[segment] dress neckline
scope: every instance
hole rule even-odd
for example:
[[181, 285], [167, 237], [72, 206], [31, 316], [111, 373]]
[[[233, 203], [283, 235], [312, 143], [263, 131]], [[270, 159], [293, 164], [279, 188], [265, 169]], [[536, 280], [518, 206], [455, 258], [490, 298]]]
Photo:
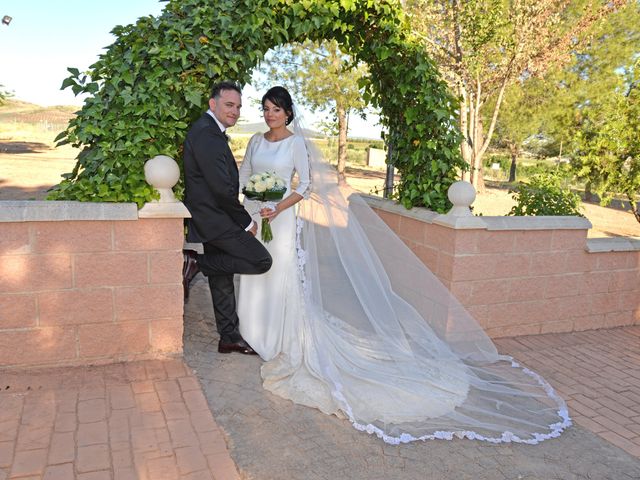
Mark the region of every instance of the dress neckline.
[[291, 135], [279, 140], [272, 141], [268, 140], [265, 136], [265, 134], [262, 134], [262, 138], [268, 143], [273, 144], [277, 144], [295, 136], [295, 134], [291, 134]]

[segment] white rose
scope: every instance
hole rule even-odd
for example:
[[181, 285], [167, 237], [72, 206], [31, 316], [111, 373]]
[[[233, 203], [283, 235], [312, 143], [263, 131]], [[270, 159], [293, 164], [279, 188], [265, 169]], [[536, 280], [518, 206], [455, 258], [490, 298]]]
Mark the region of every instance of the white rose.
[[264, 182], [266, 186], [267, 189], [271, 189], [275, 186], [276, 180], [272, 177], [268, 177]]
[[250, 176], [250, 181], [254, 183], [259, 181], [262, 180], [262, 175], [260, 174], [254, 174]]
[[256, 182], [254, 186], [254, 191], [259, 193], [264, 192], [267, 188], [264, 182], [262, 181], [258, 181], [260, 182]]
[[285, 184], [283, 180], [281, 179], [276, 179], [275, 182], [275, 187], [279, 189], [281, 189], [285, 187]]
[[245, 187], [248, 190], [253, 191], [254, 189], [255, 184], [252, 180], [248, 181]]

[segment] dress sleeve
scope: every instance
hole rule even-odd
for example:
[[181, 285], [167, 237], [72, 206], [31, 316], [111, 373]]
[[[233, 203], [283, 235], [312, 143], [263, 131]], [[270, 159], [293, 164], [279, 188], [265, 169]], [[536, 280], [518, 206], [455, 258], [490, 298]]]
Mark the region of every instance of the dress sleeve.
[[252, 173], [252, 159], [257, 136], [259, 133], [252, 136], [248, 142], [244, 157], [242, 162], [239, 168], [239, 178], [240, 194], [242, 190], [246, 185]]
[[298, 176], [298, 185], [295, 192], [299, 194], [305, 198], [309, 198], [311, 181], [310, 176], [310, 164], [309, 155], [303, 138], [299, 137], [294, 139], [293, 154], [294, 166]]

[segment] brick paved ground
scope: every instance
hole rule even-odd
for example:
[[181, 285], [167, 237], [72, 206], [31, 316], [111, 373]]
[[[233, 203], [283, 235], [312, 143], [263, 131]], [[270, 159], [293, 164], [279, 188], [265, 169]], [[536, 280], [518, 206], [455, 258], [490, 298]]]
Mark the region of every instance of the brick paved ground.
[[181, 360], [139, 362], [87, 368], [64, 368], [23, 371], [0, 371], [0, 479], [93, 480], [226, 480], [239, 479], [236, 468], [229, 456], [224, 436], [214, 421], [198, 381]]
[[574, 422], [640, 459], [640, 326], [565, 334], [551, 334], [500, 340], [497, 344], [501, 352], [512, 355], [544, 376], [561, 394], [568, 404]]
[[[512, 353], [523, 363], [540, 372], [568, 399], [577, 424], [559, 437], [535, 446], [511, 445], [490, 445], [466, 440], [421, 442], [400, 446], [388, 446], [378, 439], [354, 430], [348, 423], [272, 395], [262, 389], [259, 374], [260, 360], [256, 357], [216, 354], [217, 337], [209, 324], [213, 319], [207, 286], [203, 277], [198, 276], [192, 290], [192, 297], [185, 310], [185, 353], [187, 362], [196, 369], [217, 422], [230, 439], [230, 452], [243, 478], [259, 480], [376, 479], [413, 480], [419, 479], [530, 480], [572, 480], [583, 479], [606, 480], [640, 479], [640, 461], [638, 457], [636, 427], [640, 418], [640, 349], [638, 345], [639, 327], [577, 334], [549, 335], [500, 340], [499, 347], [503, 353]], [[631, 420], [622, 422], [627, 414]]]

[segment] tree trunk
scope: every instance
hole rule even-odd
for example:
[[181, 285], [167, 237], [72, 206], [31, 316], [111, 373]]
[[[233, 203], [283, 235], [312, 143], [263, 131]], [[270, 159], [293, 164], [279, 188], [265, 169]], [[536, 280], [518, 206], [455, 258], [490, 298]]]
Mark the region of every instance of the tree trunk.
[[461, 100], [460, 105], [459, 123], [461, 132], [463, 137], [460, 145], [462, 158], [468, 166], [467, 170], [462, 173], [462, 180], [470, 182], [471, 180], [471, 173], [472, 157], [471, 146], [469, 142], [470, 137], [468, 116], [469, 108], [468, 104], [469, 102], [469, 98], [464, 88], [459, 88]]
[[483, 173], [482, 158], [479, 154], [474, 157], [474, 171], [473, 184], [475, 191], [479, 194], [485, 193], [486, 190]]
[[485, 189], [482, 167], [482, 159], [487, 149], [492, 138], [503, 97], [509, 77], [507, 74], [503, 80], [501, 85], [491, 119], [486, 137], [483, 134], [480, 111], [483, 104], [480, 100], [482, 92], [481, 84], [478, 79], [476, 87], [476, 91], [477, 98], [475, 115], [477, 118], [477, 127], [474, 132], [473, 142], [474, 146], [474, 171], [476, 174], [473, 184], [477, 193], [484, 193]]
[[592, 202], [593, 200], [593, 193], [591, 187], [591, 182], [592, 181], [588, 180], [585, 184], [584, 201], [587, 202]]
[[518, 146], [514, 144], [509, 145], [511, 156], [511, 163], [509, 173], [509, 177], [508, 182], [515, 182], [516, 180], [517, 159], [518, 155]]
[[632, 212], [637, 221], [640, 223], [640, 203], [637, 203], [635, 199], [635, 195], [631, 195], [627, 194], [627, 197], [629, 201]]
[[472, 184], [479, 195], [485, 192], [485, 186], [483, 174], [483, 162], [482, 164], [483, 152], [481, 146], [483, 142], [483, 126], [479, 115], [480, 113], [478, 109], [475, 113], [476, 119], [474, 131], [473, 166], [472, 175]]
[[342, 105], [338, 105], [337, 109], [338, 127], [339, 131], [338, 138], [338, 161], [337, 165], [338, 179], [341, 183], [345, 182], [345, 171], [347, 155], [347, 132], [348, 128], [347, 111]]

